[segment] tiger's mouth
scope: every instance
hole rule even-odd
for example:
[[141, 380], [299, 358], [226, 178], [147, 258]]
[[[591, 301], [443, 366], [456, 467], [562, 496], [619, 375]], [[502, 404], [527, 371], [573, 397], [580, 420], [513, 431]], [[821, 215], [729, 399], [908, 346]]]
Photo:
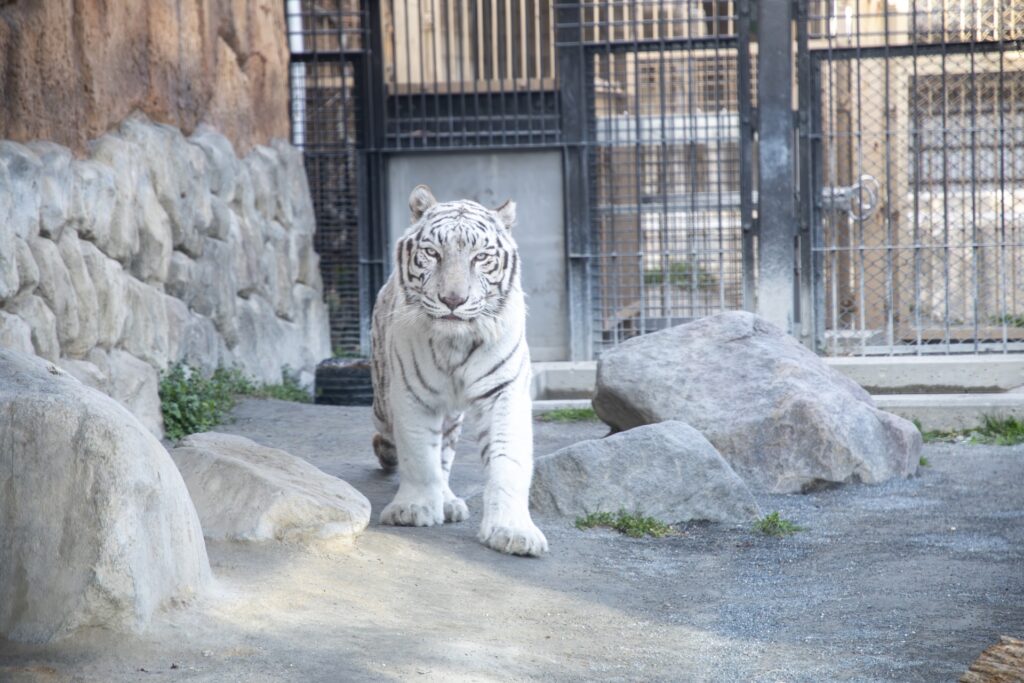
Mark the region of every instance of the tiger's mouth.
[[440, 317], [439, 320], [447, 321], [468, 322], [466, 319], [461, 317], [454, 314], [449, 314]]

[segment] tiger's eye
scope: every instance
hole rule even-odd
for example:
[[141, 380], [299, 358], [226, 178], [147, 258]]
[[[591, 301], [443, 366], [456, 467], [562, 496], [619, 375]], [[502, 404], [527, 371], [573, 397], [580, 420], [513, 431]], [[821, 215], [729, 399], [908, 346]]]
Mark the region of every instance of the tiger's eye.
[[473, 261], [476, 262], [482, 262], [488, 258], [489, 254], [485, 252], [480, 252], [474, 256]]
[[427, 246], [424, 250], [427, 255], [432, 258], [436, 259], [440, 259], [440, 254], [434, 249]]

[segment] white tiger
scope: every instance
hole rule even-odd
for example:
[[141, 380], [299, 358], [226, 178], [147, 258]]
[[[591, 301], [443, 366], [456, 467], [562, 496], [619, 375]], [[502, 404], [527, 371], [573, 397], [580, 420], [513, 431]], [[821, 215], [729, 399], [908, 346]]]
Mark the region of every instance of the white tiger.
[[412, 224], [396, 245], [394, 270], [377, 297], [372, 326], [375, 437], [372, 444], [383, 468], [399, 467], [399, 488], [394, 500], [381, 511], [382, 524], [424, 526], [465, 520], [469, 515], [465, 502], [451, 491], [448, 482], [465, 410], [479, 427], [478, 442], [487, 473], [479, 541], [498, 551], [520, 555], [538, 555], [548, 550], [546, 538], [529, 517], [528, 500], [533, 468], [529, 353], [525, 336], [525, 303], [520, 284], [519, 255], [510, 231], [515, 219], [515, 204], [510, 200], [494, 211], [468, 200], [438, 203], [427, 186], [419, 185], [409, 195]]

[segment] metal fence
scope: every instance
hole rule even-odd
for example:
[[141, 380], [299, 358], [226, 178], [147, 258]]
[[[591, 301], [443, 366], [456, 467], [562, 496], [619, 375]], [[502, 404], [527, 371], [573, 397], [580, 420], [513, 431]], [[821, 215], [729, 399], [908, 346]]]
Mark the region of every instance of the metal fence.
[[[1010, 0], [798, 0], [794, 36], [786, 35], [791, 4], [724, 0], [285, 0], [292, 52], [293, 139], [305, 152], [319, 222], [317, 236], [335, 344], [345, 352], [366, 350], [369, 308], [383, 277], [387, 229], [383, 222], [387, 154], [423, 151], [557, 149], [563, 152], [566, 236], [573, 358], [590, 358], [624, 339], [719, 311], [783, 306], [808, 345], [832, 354], [1024, 351], [1024, 5]], [[765, 171], [795, 147], [792, 172]], [[773, 49], [761, 73], [763, 98], [756, 92], [758, 55]], [[758, 146], [773, 150], [759, 159]]]
[[366, 15], [357, 0], [287, 0], [285, 7], [291, 57], [290, 72], [292, 143], [303, 150], [316, 217], [315, 247], [319, 255], [333, 346], [336, 354], [357, 353], [361, 347], [363, 320], [359, 271], [360, 244], [359, 150], [363, 143], [360, 88], [363, 87]]
[[582, 58], [585, 104], [589, 119], [583, 143], [587, 156], [589, 234], [573, 247], [588, 266], [593, 354], [634, 336], [721, 311], [741, 309], [753, 261], [748, 239], [752, 208], [751, 66], [747, 2], [640, 2], [584, 2], [567, 9], [559, 26], [559, 49]]
[[811, 146], [805, 209], [815, 240], [812, 250], [816, 344], [832, 355], [1002, 351], [1024, 349], [1024, 75], [1024, 58], [1019, 41], [1024, 37], [1024, 7], [1018, 2], [991, 0], [911, 0], [885, 3], [817, 1], [803, 5], [801, 58], [811, 115], [804, 142]]

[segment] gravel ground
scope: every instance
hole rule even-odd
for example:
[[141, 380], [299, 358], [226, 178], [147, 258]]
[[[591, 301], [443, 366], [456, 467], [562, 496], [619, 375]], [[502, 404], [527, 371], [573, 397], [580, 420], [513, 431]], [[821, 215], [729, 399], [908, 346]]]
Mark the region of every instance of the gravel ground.
[[[471, 681], [525, 680], [804, 681], [952, 681], [1000, 634], [1024, 636], [1024, 447], [937, 444], [925, 447], [930, 464], [914, 479], [875, 486], [851, 486], [793, 496], [759, 495], [759, 503], [806, 528], [781, 540], [738, 528], [696, 524], [663, 539], [632, 539], [607, 531], [578, 531], [568, 519], [538, 518], [552, 549], [542, 560], [506, 557], [478, 545], [475, 536], [483, 471], [466, 442], [453, 474], [453, 489], [470, 499], [471, 521], [427, 530], [371, 526], [349, 550], [303, 550], [277, 545], [210, 544], [209, 551], [220, 589], [202, 604], [162, 615], [144, 635], [128, 637], [92, 632], [46, 648], [0, 644], [0, 681], [360, 681], [364, 680]], [[370, 410], [247, 400], [236, 409], [233, 422], [220, 428], [299, 455], [359, 488], [379, 511], [396, 489], [396, 480], [378, 471], [370, 449]], [[537, 454], [606, 432], [601, 423], [536, 424]]]

